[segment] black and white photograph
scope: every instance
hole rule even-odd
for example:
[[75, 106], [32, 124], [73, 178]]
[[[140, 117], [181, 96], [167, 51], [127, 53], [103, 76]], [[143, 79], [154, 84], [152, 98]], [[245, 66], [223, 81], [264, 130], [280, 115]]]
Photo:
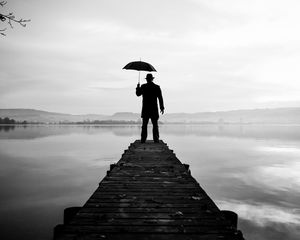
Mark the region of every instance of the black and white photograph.
[[0, 0], [0, 240], [228, 240], [300, 240], [300, 2], [295, 0], [87, 0]]

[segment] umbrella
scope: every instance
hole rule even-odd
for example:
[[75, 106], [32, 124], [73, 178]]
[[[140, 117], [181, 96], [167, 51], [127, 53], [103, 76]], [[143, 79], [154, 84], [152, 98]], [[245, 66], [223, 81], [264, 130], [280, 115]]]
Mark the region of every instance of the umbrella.
[[123, 69], [130, 70], [135, 70], [139, 71], [139, 84], [140, 82], [140, 71], [146, 71], [150, 72], [155, 71], [157, 70], [150, 64], [146, 62], [140, 61], [136, 61], [128, 63], [124, 68], [123, 66]]

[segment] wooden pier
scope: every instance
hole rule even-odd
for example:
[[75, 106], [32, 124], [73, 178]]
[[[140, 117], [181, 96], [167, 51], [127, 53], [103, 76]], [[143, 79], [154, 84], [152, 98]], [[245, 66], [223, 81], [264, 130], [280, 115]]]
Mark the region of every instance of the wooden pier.
[[129, 146], [117, 163], [111, 165], [110, 169], [95, 191], [83, 207], [73, 207], [65, 210], [64, 224], [57, 225], [54, 230], [54, 240], [103, 239], [170, 239], [175, 240], [179, 239], [224, 240], [244, 240], [243, 235], [237, 228], [237, 215], [229, 211], [220, 211], [215, 204], [191, 175], [188, 165], [182, 164], [164, 142], [155, 143], [149, 140], [144, 144], [137, 140]]

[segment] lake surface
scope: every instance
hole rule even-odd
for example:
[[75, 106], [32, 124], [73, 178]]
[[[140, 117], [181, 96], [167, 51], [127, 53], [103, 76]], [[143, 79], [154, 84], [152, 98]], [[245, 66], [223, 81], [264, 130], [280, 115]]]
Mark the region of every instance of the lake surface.
[[[247, 240], [296, 240], [300, 240], [300, 126], [254, 126], [226, 125], [222, 126], [212, 125], [165, 125], [160, 128], [161, 137], [176, 154], [181, 162], [189, 164], [192, 174], [208, 194], [217, 204], [220, 209], [229, 209], [239, 214], [239, 227]], [[63, 220], [63, 211], [66, 207], [83, 205], [95, 189], [108, 170], [109, 164], [117, 162], [128, 145], [140, 137], [140, 127], [136, 126], [34, 126], [20, 127], [0, 127], [0, 224], [1, 228], [0, 239], [32, 239], [51, 239], [54, 226]]]

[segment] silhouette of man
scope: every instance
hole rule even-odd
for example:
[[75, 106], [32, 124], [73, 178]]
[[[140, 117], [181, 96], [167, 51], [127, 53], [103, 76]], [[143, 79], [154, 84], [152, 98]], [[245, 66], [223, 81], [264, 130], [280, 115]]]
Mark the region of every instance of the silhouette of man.
[[154, 142], [159, 142], [159, 136], [158, 123], [159, 115], [157, 103], [157, 99], [159, 100], [159, 104], [162, 115], [164, 112], [164, 106], [163, 99], [160, 87], [152, 82], [154, 78], [151, 74], [147, 74], [146, 77], [147, 83], [142, 85], [138, 84], [136, 90], [136, 95], [139, 96], [143, 95], [143, 101], [141, 117], [142, 117], [143, 121], [142, 125], [141, 140], [142, 143], [145, 143], [147, 136], [147, 126], [150, 118], [153, 126], [153, 138]]

